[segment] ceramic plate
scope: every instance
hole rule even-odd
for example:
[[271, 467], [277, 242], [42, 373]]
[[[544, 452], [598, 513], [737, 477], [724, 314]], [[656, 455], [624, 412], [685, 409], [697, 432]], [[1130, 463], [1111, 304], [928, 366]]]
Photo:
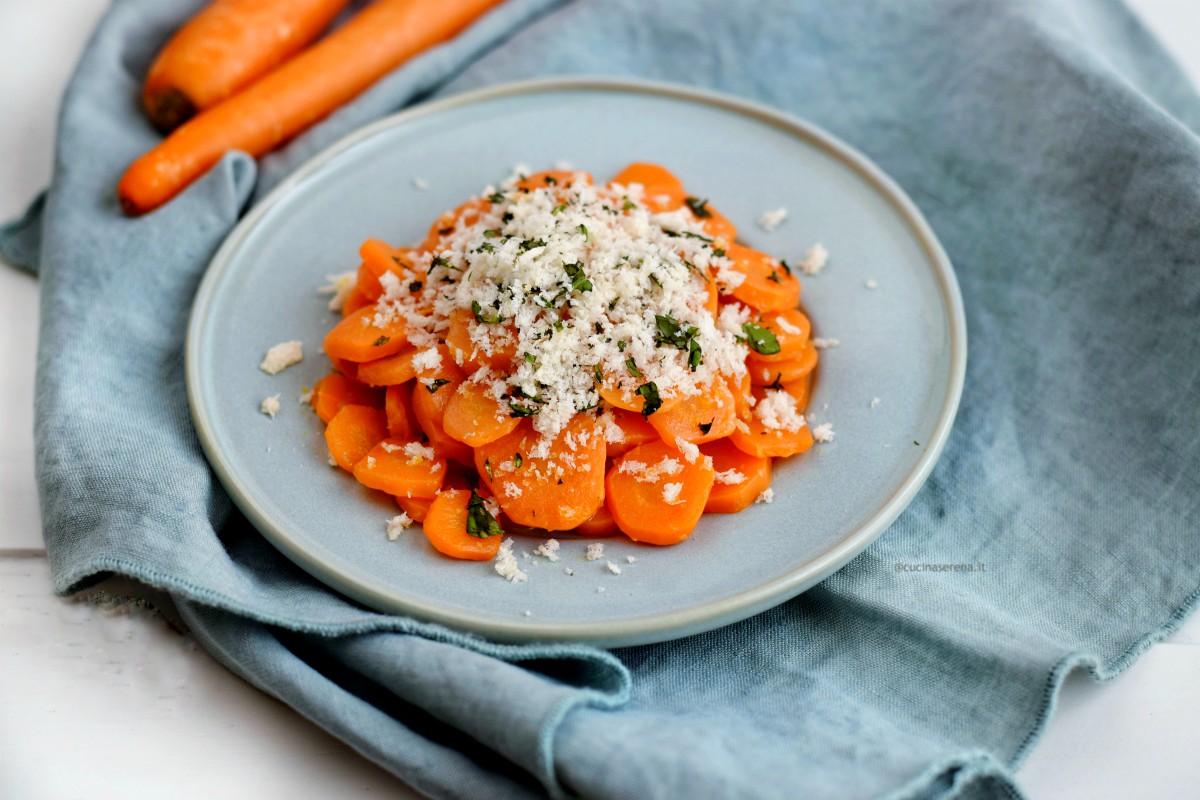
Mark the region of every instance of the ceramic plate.
[[[957, 283], [945, 254], [919, 212], [895, 184], [862, 155], [811, 124], [738, 99], [666, 85], [587, 79], [512, 84], [460, 95], [381, 120], [340, 141], [294, 173], [236, 227], [213, 260], [195, 301], [187, 345], [187, 380], [193, 416], [206, 452], [224, 486], [256, 527], [284, 553], [323, 582], [367, 605], [507, 641], [570, 640], [613, 646], [666, 640], [730, 623], [793, 597], [849, 561], [896, 519], [926, 479], [949, 433], [961, 392], [966, 358], [965, 323]], [[840, 339], [841, 346], [824, 351], [809, 411], [810, 424], [832, 422], [837, 438], [796, 458], [775, 462], [774, 501], [734, 515], [706, 515], [688, 541], [668, 549], [639, 545], [619, 536], [605, 540], [605, 559], [586, 561], [584, 540], [562, 535], [561, 560], [522, 559], [528, 582], [508, 583], [486, 563], [455, 561], [439, 556], [416, 528], [389, 542], [384, 523], [399, 511], [388, 497], [365, 489], [329, 465], [320, 420], [297, 398], [330, 369], [318, 348], [335, 318], [315, 289], [330, 275], [358, 267], [358, 245], [371, 236], [399, 244], [419, 241], [436, 215], [503, 178], [519, 162], [540, 170], [564, 160], [605, 180], [632, 160], [662, 163], [738, 225], [743, 242], [794, 262], [819, 241], [832, 253], [824, 273], [804, 280], [803, 302], [818, 336]], [[272, 378], [257, 368], [267, 347], [294, 338], [304, 342], [305, 361]], [[788, 219], [770, 234], [755, 224], [762, 211], [786, 206]], [[281, 393], [282, 411], [273, 421], [258, 411], [263, 397]], [[532, 552], [538, 541], [518, 539], [515, 550]], [[605, 568], [609, 559], [621, 567], [619, 576]]]

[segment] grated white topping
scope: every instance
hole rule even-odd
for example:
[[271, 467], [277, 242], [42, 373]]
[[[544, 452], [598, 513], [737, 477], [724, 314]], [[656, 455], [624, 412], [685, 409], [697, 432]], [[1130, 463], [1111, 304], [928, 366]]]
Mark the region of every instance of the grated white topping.
[[773, 502], [774, 492], [772, 488], [768, 487], [761, 492], [755, 499], [754, 504], [769, 504]]
[[815, 348], [819, 350], [834, 348], [840, 346], [840, 340], [835, 338], [823, 338], [817, 337], [812, 339], [812, 343]]
[[519, 567], [517, 560], [512, 551], [512, 539], [504, 539], [501, 544], [494, 561], [494, 569], [500, 576], [513, 583], [525, 582], [529, 576]]
[[876, 408], [881, 403], [881, 399], [878, 397], [873, 397], [869, 404], [872, 409]]
[[758, 218], [757, 223], [762, 229], [768, 232], [774, 231], [788, 216], [788, 210], [782, 207], [777, 209], [763, 212]]
[[746, 481], [747, 477], [737, 469], [730, 469], [723, 471], [717, 472], [715, 476], [715, 482], [726, 485], [738, 485]]
[[835, 434], [831, 423], [826, 422], [819, 425], [812, 430], [813, 437], [816, 442], [825, 443], [833, 441]]
[[408, 442], [403, 447], [403, 452], [408, 458], [408, 464], [415, 464], [421, 461], [433, 461], [436, 457], [436, 452], [432, 447], [424, 445], [418, 442]]
[[387, 536], [390, 541], [395, 541], [405, 530], [411, 526], [414, 522], [405, 511], [387, 520]]
[[620, 575], [622, 571], [619, 565], [611, 561], [607, 561], [606, 567], [609, 572], [613, 574]]
[[676, 448], [684, 457], [689, 464], [695, 464], [700, 455], [699, 447], [695, 444], [686, 440], [681, 437], [677, 437], [675, 443]]
[[602, 557], [604, 552], [604, 543], [591, 543], [586, 546], [585, 558], [586, 560], [593, 561]]
[[865, 288], [869, 290], [873, 290], [878, 288], [878, 282], [874, 279], [867, 279], [864, 284]]
[[683, 483], [678, 482], [676, 483], [668, 483], [663, 486], [662, 493], [664, 501], [669, 505], [677, 505], [683, 502], [679, 497], [683, 487]]
[[273, 420], [279, 412], [281, 407], [279, 394], [275, 394], [267, 397], [262, 400], [260, 406], [261, 413], [268, 416]]
[[813, 276], [821, 272], [825, 267], [828, 261], [829, 254], [826, 248], [822, 244], [818, 243], [807, 251], [803, 259], [798, 265], [802, 273], [806, 275]]
[[[630, 392], [651, 381], [662, 398], [693, 395], [717, 376], [742, 377], [747, 350], [739, 323], [718, 325], [706, 308], [708, 275], [732, 274], [731, 282], [740, 278], [688, 209], [653, 215], [643, 204], [640, 185], [592, 187], [580, 172], [569, 186], [555, 184], [524, 191], [512, 186], [529, 169], [520, 164], [499, 191], [490, 186], [481, 197], [494, 201], [455, 224], [451, 217], [440, 251], [416, 256], [415, 272], [428, 272], [418, 292], [389, 272], [380, 278], [385, 291], [376, 306], [376, 325], [403, 317], [411, 344], [435, 354], [431, 346], [447, 332], [450, 315], [461, 308], [475, 315], [467, 329], [476, 352], [491, 354], [504, 344], [516, 349], [515, 368], [510, 376], [489, 373], [473, 376], [499, 398], [532, 410], [533, 428], [545, 437], [555, 437], [577, 412], [597, 405], [596, 368], [610, 387]], [[687, 350], [663, 341], [658, 318], [668, 317], [691, 334], [700, 349], [702, 361], [692, 370]], [[606, 425], [606, 440], [616, 436]], [[643, 375], [634, 377], [629, 364]]]
[[328, 283], [318, 288], [318, 293], [332, 295], [327, 305], [329, 310], [339, 312], [343, 309], [346, 301], [356, 288], [357, 282], [357, 272], [352, 270], [344, 273], [325, 276]]
[[753, 413], [762, 423], [765, 430], [783, 430], [791, 432], [799, 431], [805, 424], [805, 417], [797, 411], [795, 398], [785, 390], [766, 390], [762, 399], [755, 406]]
[[560, 543], [555, 539], [551, 538], [540, 544], [534, 551], [534, 555], [541, 556], [552, 562], [559, 560], [558, 552], [560, 549]]
[[414, 176], [412, 180], [413, 187], [419, 190], [423, 191], [427, 190], [429, 186], [428, 182], [424, 179], [420, 177]]
[[300, 362], [303, 358], [302, 342], [294, 340], [275, 345], [269, 349], [260, 365], [261, 370], [271, 375], [275, 375], [288, 367]]
[[632, 555], [627, 555], [625, 559], [626, 563], [631, 564], [636, 563], [638, 559]]

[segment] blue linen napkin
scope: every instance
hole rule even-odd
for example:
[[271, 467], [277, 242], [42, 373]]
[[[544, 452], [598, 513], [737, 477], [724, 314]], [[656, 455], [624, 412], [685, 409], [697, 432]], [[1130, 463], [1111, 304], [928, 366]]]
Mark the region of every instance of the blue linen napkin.
[[[511, 0], [455, 40], [406, 65], [351, 105], [259, 164], [233, 154], [174, 202], [144, 219], [122, 218], [112, 190], [124, 166], [156, 140], [135, 105], [140, 77], [160, 42], [198, 3], [181, 0], [117, 0], [89, 45], [63, 102], [54, 181], [45, 199], [0, 234], [0, 248], [14, 262], [39, 271], [43, 287], [36, 404], [38, 476], [55, 589], [66, 594], [115, 571], [171, 592], [196, 638], [229, 667], [431, 796], [457, 796], [971, 798], [1020, 796], [1012, 773], [1037, 740], [1062, 679], [1080, 666], [1107, 680], [1178, 624], [1197, 602], [1200, 568], [1200, 98], [1134, 17], [1116, 0], [988, 0], [684, 2]], [[324, 588], [272, 549], [236, 514], [205, 463], [189, 421], [183, 385], [182, 342], [190, 301], [206, 262], [247, 204], [311, 154], [367, 120], [419, 100], [500, 81], [564, 72], [623, 74], [688, 83], [750, 97], [811, 119], [864, 150], [896, 178], [924, 210], [956, 264], [967, 308], [972, 354], [958, 424], [939, 465], [911, 508], [867, 552], [807, 594], [747, 621], [689, 639], [607, 653], [579, 646], [498, 646], [427, 624], [367, 611]], [[902, 572], [903, 564], [984, 563], [985, 573]]]

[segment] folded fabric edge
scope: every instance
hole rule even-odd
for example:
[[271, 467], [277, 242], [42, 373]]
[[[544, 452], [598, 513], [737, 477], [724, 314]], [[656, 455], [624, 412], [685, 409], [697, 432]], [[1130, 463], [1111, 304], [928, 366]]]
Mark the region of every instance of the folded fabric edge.
[[473, 634], [455, 631], [433, 623], [368, 611], [361, 612], [365, 618], [353, 621], [316, 623], [266, 615], [235, 599], [161, 571], [119, 558], [103, 557], [88, 561], [85, 565], [66, 572], [55, 570], [54, 593], [60, 596], [72, 595], [109, 573], [125, 576], [193, 602], [264, 624], [296, 632], [331, 638], [360, 634], [392, 632], [419, 636], [439, 642], [466, 647], [476, 652], [508, 662], [577, 659], [604, 668], [611, 676], [612, 696], [627, 698], [631, 685], [631, 677], [626, 667], [611, 653], [589, 645], [562, 643], [536, 643], [521, 645], [495, 643]]
[[[1018, 785], [1014, 776], [1045, 732], [1056, 708], [1060, 691], [1064, 682], [1076, 669], [1085, 668], [1097, 682], [1108, 682], [1134, 663], [1141, 654], [1176, 631], [1200, 605], [1200, 587], [1197, 587], [1167, 618], [1162, 625], [1140, 637], [1107, 664], [1093, 654], [1075, 652], [1062, 657], [1048, 675], [1041, 707], [1028, 735], [1017, 749], [1007, 766], [985, 751], [970, 751], [934, 764], [896, 792], [887, 796], [886, 800], [949, 800], [984, 782], [990, 782], [1016, 800], [1027, 798]], [[934, 785], [940, 781], [945, 785], [941, 789]]]
[[561, 782], [555, 763], [554, 748], [554, 740], [563, 723], [570, 713], [582, 707], [591, 708], [604, 711], [619, 708], [630, 700], [632, 684], [631, 678], [623, 684], [617, 692], [609, 693], [587, 690], [567, 698], [544, 722], [538, 741], [540, 777], [554, 800], [567, 800], [574, 797]]
[[41, 247], [43, 214], [48, 190], [43, 190], [34, 199], [21, 216], [0, 226], [0, 253], [16, 268], [36, 275], [38, 271]]

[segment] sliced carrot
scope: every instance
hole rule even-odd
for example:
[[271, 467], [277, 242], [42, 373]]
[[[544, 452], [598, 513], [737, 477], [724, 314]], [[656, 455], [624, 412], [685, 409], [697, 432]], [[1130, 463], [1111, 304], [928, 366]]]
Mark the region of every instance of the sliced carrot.
[[444, 384], [435, 382], [427, 384], [417, 381], [413, 389], [412, 400], [414, 416], [419, 426], [436, 450], [445, 456], [468, 466], [473, 463], [473, 453], [472, 448], [448, 436], [444, 431], [443, 422], [446, 408], [459, 383], [451, 380]]
[[590, 186], [593, 182], [590, 174], [571, 170], [549, 170], [530, 175], [520, 180], [515, 184], [515, 188], [532, 190], [537, 189], [558, 187], [567, 188], [573, 183], [577, 175], [582, 174], [586, 183]]
[[607, 442], [607, 457], [613, 458], [647, 442], [658, 440], [660, 436], [657, 430], [639, 413], [619, 408], [605, 408], [604, 414], [610, 415], [613, 422], [620, 428], [622, 435], [621, 440], [616, 442]]
[[801, 357], [804, 347], [808, 344], [811, 330], [811, 324], [807, 316], [798, 309], [793, 308], [782, 311], [763, 314], [754, 322], [771, 331], [780, 347], [777, 353], [761, 354], [751, 348], [746, 360], [751, 363], [773, 363], [797, 359]]
[[[446, 460], [435, 453], [430, 457], [423, 452], [424, 446], [418, 443], [389, 437], [373, 447], [368, 454], [354, 465], [353, 474], [358, 481], [369, 488], [380, 490], [396, 496], [433, 498], [441, 488], [446, 476]], [[405, 452], [413, 444], [416, 452]]]
[[[395, 496], [394, 498], [398, 506], [416, 522], [424, 523], [434, 498], [410, 498], [402, 496]], [[451, 489], [465, 490], [470, 488], [470, 484], [463, 475], [461, 471], [452, 464], [447, 468], [447, 476], [443, 487], [443, 491]]]
[[772, 463], [770, 458], [750, 455], [739, 449], [728, 438], [704, 444], [700, 449], [703, 454], [712, 458], [716, 478], [704, 509], [705, 513], [736, 513], [752, 505], [759, 495], [771, 485]]
[[405, 320], [398, 315], [390, 315], [382, 325], [375, 325], [376, 308], [370, 305], [355, 312], [341, 321], [326, 335], [323, 345], [327, 355], [353, 362], [371, 361], [400, 351], [407, 345]]
[[576, 534], [587, 537], [604, 537], [613, 535], [619, 532], [616, 522], [606, 504], [601, 504], [593, 516], [578, 526], [575, 530]]
[[344, 318], [365, 307], [374, 304], [373, 300], [365, 295], [356, 287], [345, 300], [342, 307], [341, 312], [342, 317]]
[[639, 162], [630, 164], [612, 178], [612, 183], [619, 184], [625, 186], [636, 183], [642, 185], [647, 196], [658, 195], [667, 195], [683, 197], [685, 192], [682, 182], [670, 171], [659, 165]]
[[673, 444], [679, 439], [694, 443], [709, 442], [726, 436], [734, 430], [736, 419], [736, 409], [733, 395], [725, 379], [718, 377], [700, 388], [700, 394], [688, 397], [668, 408], [652, 414], [648, 420], [664, 441]]
[[411, 282], [419, 277], [415, 270], [414, 263], [415, 251], [405, 248], [396, 248], [381, 240], [375, 239], [368, 239], [361, 245], [359, 253], [362, 260], [358, 273], [357, 290], [374, 302], [383, 294], [384, 288], [381, 280], [385, 274], [392, 274], [406, 288]]
[[143, 106], [152, 123], [162, 132], [172, 130], [197, 112], [220, 102], [269, 72], [316, 38], [347, 4], [348, 0], [215, 0], [188, 21], [161, 50], [149, 69], [143, 89]]
[[441, 493], [433, 500], [423, 524], [423, 531], [434, 548], [445, 555], [460, 559], [484, 561], [494, 558], [500, 547], [503, 536], [497, 535], [481, 538], [467, 533], [468, 507], [471, 497], [470, 491], [452, 489]]
[[753, 386], [767, 386], [790, 383], [803, 379], [813, 371], [818, 361], [818, 353], [811, 341], [802, 348], [798, 357], [790, 360], [765, 363], [747, 361], [747, 369]]
[[604, 469], [606, 448], [602, 430], [594, 418], [586, 414], [577, 414], [551, 443], [547, 457], [535, 458], [530, 454], [541, 438], [526, 419], [510, 434], [475, 450], [475, 466], [485, 484], [492, 490], [506, 515], [517, 524], [554, 531], [574, 529], [592, 517], [604, 501]]
[[795, 308], [799, 301], [801, 287], [796, 277], [783, 268], [779, 262], [766, 254], [737, 244], [730, 244], [726, 249], [733, 269], [745, 276], [743, 281], [731, 290], [732, 296], [763, 312], [780, 311]]
[[747, 371], [740, 377], [728, 376], [728, 385], [734, 400], [735, 414], [738, 419], [743, 418], [751, 412], [752, 389], [753, 384], [750, 376]]
[[407, 347], [392, 355], [359, 364], [357, 374], [357, 378], [362, 382], [372, 386], [391, 386], [401, 384], [412, 380], [416, 377], [417, 373], [412, 360], [421, 351], [414, 347]]
[[319, 381], [313, 390], [310, 402], [314, 410], [323, 422], [327, 423], [346, 405], [358, 405], [382, 408], [384, 404], [384, 397], [382, 392], [336, 372], [328, 375]]
[[162, 205], [215, 164], [229, 150], [240, 150], [256, 157], [269, 152], [346, 103], [410, 57], [456, 34], [501, 0], [375, 0], [331, 34], [237, 94], [189, 120], [130, 166], [117, 186], [122, 207], [129, 216], [147, 213]]
[[330, 453], [341, 468], [352, 473], [355, 464], [366, 456], [374, 446], [387, 437], [388, 433], [386, 415], [382, 409], [358, 405], [346, 405], [341, 408], [328, 423], [325, 432], [325, 437]]
[[[812, 446], [813, 438], [807, 423], [796, 430], [781, 428], [768, 429], [756, 412], [742, 419], [743, 424], [729, 436], [729, 440], [737, 447], [748, 454], [761, 457], [785, 457], [804, 452]], [[781, 390], [765, 389], [757, 386], [753, 391], [756, 399], [756, 409], [773, 392], [779, 392], [794, 402], [794, 398]]]
[[606, 503], [620, 529], [631, 539], [652, 544], [665, 545], [677, 544], [690, 536], [701, 516], [714, 482], [715, 473], [708, 459], [698, 458], [692, 464], [674, 447], [660, 441], [646, 444], [632, 450], [615, 460], [606, 477]]
[[412, 395], [414, 387], [412, 383], [390, 386], [386, 389], [385, 406], [385, 412], [387, 420], [389, 435], [394, 438], [410, 440], [419, 438], [421, 431], [416, 421], [412, 406]]
[[428, 252], [436, 252], [440, 250], [442, 242], [454, 233], [458, 227], [471, 225], [475, 223], [483, 212], [491, 208], [492, 204], [487, 198], [475, 197], [453, 210], [447, 211], [439, 216], [430, 227], [426, 238], [418, 249]]
[[460, 383], [446, 405], [442, 422], [443, 429], [448, 436], [472, 447], [482, 446], [509, 434], [518, 427], [520, 419], [513, 416], [507, 404], [496, 400], [483, 384], [467, 380]]
[[784, 390], [788, 392], [796, 401], [797, 412], [802, 412], [806, 409], [810, 399], [812, 382], [812, 373], [810, 372], [804, 377], [798, 380], [781, 384]]
[[[631, 389], [617, 382], [606, 377], [597, 387], [598, 392], [605, 402], [614, 407], [639, 413], [643, 410], [646, 400], [644, 396], [636, 393], [636, 389]], [[677, 395], [669, 396], [663, 396], [660, 390], [661, 407], [653, 413], [660, 413], [677, 405], [683, 398]], [[661, 390], [661, 386], [655, 388]]]
[[470, 309], [461, 308], [453, 310], [449, 317], [449, 326], [445, 336], [446, 347], [452, 355], [455, 363], [464, 368], [468, 373], [472, 373], [482, 366], [504, 373], [511, 372], [516, 353], [517, 339], [516, 330], [512, 326], [499, 324], [489, 325], [491, 337], [492, 353], [487, 353], [472, 340], [470, 331], [473, 325], [477, 324], [474, 313]]
[[357, 379], [357, 364], [353, 362], [348, 361], [326, 354], [327, 357], [335, 371], [343, 375], [352, 379]]

